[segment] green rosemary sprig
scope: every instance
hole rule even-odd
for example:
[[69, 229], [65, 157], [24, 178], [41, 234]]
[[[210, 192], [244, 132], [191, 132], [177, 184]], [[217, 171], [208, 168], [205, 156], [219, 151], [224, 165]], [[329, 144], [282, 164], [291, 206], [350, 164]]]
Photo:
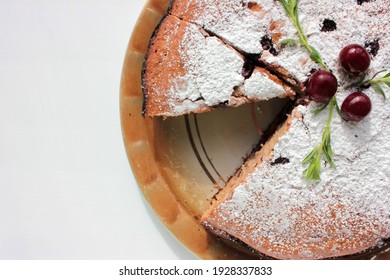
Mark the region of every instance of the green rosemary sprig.
[[[330, 126], [334, 108], [337, 106], [336, 98], [334, 96], [327, 105], [329, 104], [329, 113], [328, 117], [327, 124], [323, 132], [322, 139], [320, 145], [313, 149], [309, 155], [301, 162], [304, 164], [309, 164], [309, 166], [304, 170], [303, 175], [309, 181], [311, 180], [315, 182], [320, 180], [321, 161], [323, 157], [333, 168], [337, 168], [333, 161], [333, 152], [331, 146], [331, 131]], [[325, 105], [324, 109], [327, 107]]]
[[298, 14], [298, 0], [279, 0], [279, 1], [290, 18], [292, 22], [298, 33], [299, 40], [293, 39], [287, 39], [283, 40], [278, 44], [282, 45], [289, 45], [299, 43], [307, 49], [310, 54], [310, 58], [315, 62], [322, 66], [325, 70], [329, 71], [329, 68], [325, 64], [322, 59], [318, 51], [314, 47], [310, 45], [306, 36], [302, 29], [299, 19]]
[[[370, 85], [379, 93], [386, 99], [386, 96], [381, 84], [384, 84], [390, 87], [390, 71], [384, 70], [377, 72], [371, 79], [361, 82], [361, 85], [359, 86], [368, 86]], [[380, 74], [386, 72], [388, 72], [380, 78], [375, 78]]]
[[[309, 155], [301, 163], [310, 165], [304, 170], [303, 174], [308, 181], [316, 181], [320, 180], [321, 162], [323, 157], [334, 169], [336, 166], [333, 161], [333, 152], [331, 146], [331, 121], [333, 114], [334, 106], [342, 118], [344, 118], [334, 96], [329, 102], [320, 106], [312, 112], [318, 114], [323, 111], [329, 106], [329, 112], [327, 124], [323, 132], [321, 144], [313, 149]], [[298, 0], [279, 0], [279, 1], [290, 18], [298, 33], [299, 39], [286, 39], [279, 42], [282, 46], [295, 44], [299, 43], [305, 47], [309, 53], [312, 60], [328, 71], [330, 70], [323, 61], [321, 56], [317, 50], [312, 46], [310, 45], [306, 36], [302, 29], [299, 19], [298, 10]]]
[[317, 115], [323, 111], [328, 107], [329, 103], [328, 101], [327, 103], [319, 105], [316, 109], [311, 112], [315, 115]]
[[[322, 104], [312, 111], [313, 114], [316, 115], [317, 115], [326, 109], [332, 100], [332, 98], [330, 101], [324, 104]], [[334, 100], [334, 105], [336, 109], [336, 110], [340, 116], [344, 121], [348, 121], [345, 117], [341, 111], [340, 107], [337, 102], [337, 100]]]

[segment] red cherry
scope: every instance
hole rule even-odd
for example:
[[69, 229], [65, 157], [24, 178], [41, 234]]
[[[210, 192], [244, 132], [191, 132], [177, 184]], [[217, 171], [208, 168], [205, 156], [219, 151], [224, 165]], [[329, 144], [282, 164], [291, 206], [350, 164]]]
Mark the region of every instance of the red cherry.
[[343, 114], [348, 120], [353, 121], [359, 121], [365, 117], [370, 113], [371, 109], [371, 101], [369, 97], [363, 93], [359, 92], [354, 92], [349, 95], [344, 101], [342, 105], [341, 110]]
[[368, 52], [364, 47], [357, 44], [352, 44], [347, 46], [342, 49], [339, 55], [339, 60], [340, 58], [341, 65], [344, 69], [344, 70], [353, 75], [356, 76], [360, 75], [366, 72], [370, 65], [371, 60]]
[[327, 103], [335, 94], [337, 90], [337, 80], [335, 76], [331, 72], [324, 70], [317, 70], [311, 77], [309, 81], [308, 91], [311, 99], [317, 102], [322, 103]]

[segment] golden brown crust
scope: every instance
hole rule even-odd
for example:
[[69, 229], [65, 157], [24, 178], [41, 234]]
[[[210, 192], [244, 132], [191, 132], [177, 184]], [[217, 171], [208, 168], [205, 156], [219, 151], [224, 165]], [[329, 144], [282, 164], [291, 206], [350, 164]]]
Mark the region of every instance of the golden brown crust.
[[[175, 79], [185, 74], [184, 65], [180, 55], [180, 38], [184, 37], [186, 27], [187, 23], [181, 21], [177, 18], [172, 16], [168, 16], [163, 19], [156, 34], [151, 40], [145, 63], [143, 80], [146, 102], [144, 107], [147, 116], [160, 115], [167, 111], [170, 111], [170, 100], [168, 94], [170, 90], [170, 80]], [[171, 38], [173, 30], [175, 33], [176, 40], [166, 40], [167, 37]]]
[[177, 17], [186, 21], [192, 21], [193, 19], [193, 15], [200, 12], [203, 9], [205, 9], [205, 5], [204, 3], [202, 8], [202, 2], [197, 1], [185, 0], [178, 1], [174, 0], [172, 0], [170, 12], [170, 14], [177, 16]]

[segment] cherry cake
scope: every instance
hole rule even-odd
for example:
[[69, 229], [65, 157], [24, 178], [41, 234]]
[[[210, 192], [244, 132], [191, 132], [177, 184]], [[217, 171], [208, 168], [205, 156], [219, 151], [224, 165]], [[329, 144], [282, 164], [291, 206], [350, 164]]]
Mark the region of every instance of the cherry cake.
[[[174, 0], [151, 39], [143, 70], [144, 112], [145, 117], [172, 117], [185, 114], [206, 112], [220, 107], [233, 106], [275, 98], [288, 98], [294, 101], [287, 115], [259, 149], [251, 155], [215, 198], [201, 220], [203, 227], [222, 238], [245, 244], [254, 252], [279, 259], [322, 259], [356, 254], [383, 244], [390, 236], [390, 102], [382, 97], [390, 95], [389, 87], [383, 84], [379, 93], [377, 84], [366, 82], [376, 73], [390, 68], [390, 0], [365, 1], [347, 0], [342, 1], [304, 0], [298, 1], [299, 20], [311, 47], [320, 54], [326, 69], [315, 62], [305, 46], [299, 43], [285, 44], [286, 39], [298, 39], [297, 29], [278, 0]], [[303, 161], [323, 139], [324, 126], [330, 129], [333, 161], [320, 156], [321, 170], [319, 180], [309, 180], [303, 174], [308, 167]], [[328, 119], [331, 104], [322, 111], [317, 109], [328, 102], [335, 102], [334, 116]], [[328, 79], [331, 89], [327, 91], [315, 80]]]

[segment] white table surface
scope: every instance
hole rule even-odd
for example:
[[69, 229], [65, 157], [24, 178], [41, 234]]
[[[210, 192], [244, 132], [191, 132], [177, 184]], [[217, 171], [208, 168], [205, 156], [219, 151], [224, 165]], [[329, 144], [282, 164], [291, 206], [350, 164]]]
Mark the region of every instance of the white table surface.
[[195, 259], [196, 257], [175, 240], [156, 217], [139, 192], [126, 157], [121, 132], [119, 114], [119, 89], [121, 70], [126, 47], [133, 27], [145, 0], [0, 0], [0, 202], [0, 259]]

